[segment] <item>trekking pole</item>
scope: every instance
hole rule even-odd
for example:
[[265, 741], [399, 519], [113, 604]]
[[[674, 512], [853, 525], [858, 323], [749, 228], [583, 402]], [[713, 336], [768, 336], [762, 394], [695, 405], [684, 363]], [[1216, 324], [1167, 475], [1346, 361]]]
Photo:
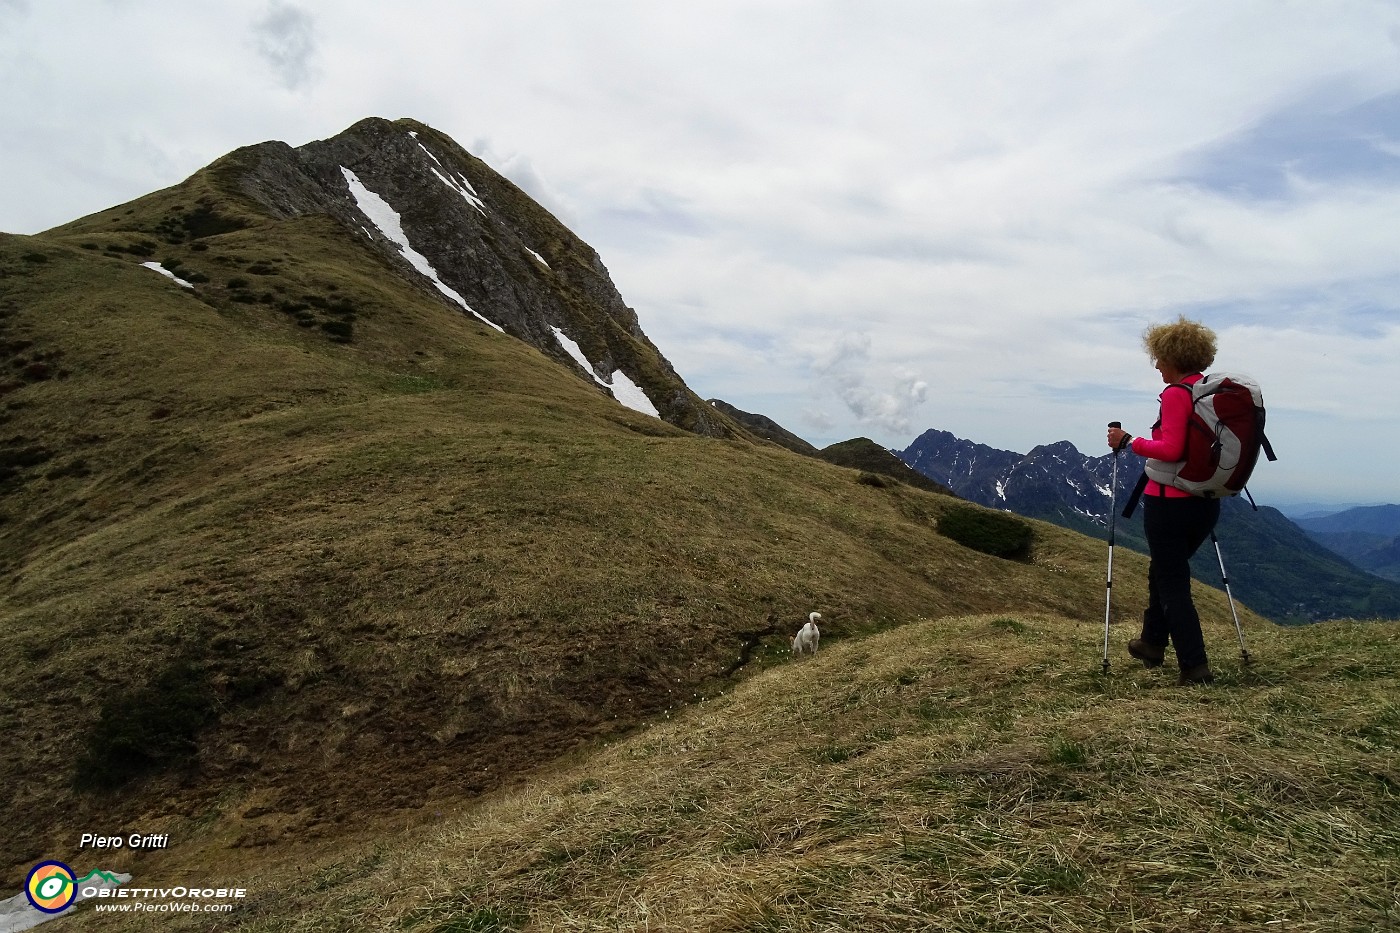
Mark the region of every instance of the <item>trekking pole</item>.
[[1218, 538], [1212, 529], [1211, 537], [1217, 556], [1222, 578], [1239, 640], [1243, 665], [1251, 664], [1251, 659], [1245, 645], [1242, 628], [1231, 592], [1228, 577], [1223, 560]]
[[[1106, 674], [1110, 669], [1109, 654], [1109, 640], [1112, 587], [1113, 556], [1116, 522], [1116, 492], [1119, 449], [1113, 451], [1110, 493], [1110, 504], [1108, 528], [1108, 558], [1102, 666], [1102, 671]], [[1116, 421], [1109, 424], [1110, 428], [1121, 428], [1121, 423]]]

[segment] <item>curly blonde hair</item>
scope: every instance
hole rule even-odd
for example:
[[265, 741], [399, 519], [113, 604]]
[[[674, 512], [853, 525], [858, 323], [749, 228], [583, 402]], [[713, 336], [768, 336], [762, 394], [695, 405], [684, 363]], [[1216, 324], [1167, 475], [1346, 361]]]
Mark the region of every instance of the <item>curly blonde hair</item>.
[[1202, 372], [1214, 362], [1217, 346], [1216, 334], [1204, 325], [1181, 316], [1175, 323], [1157, 325], [1148, 328], [1143, 334], [1143, 344], [1149, 355], [1155, 360], [1164, 362], [1183, 373]]

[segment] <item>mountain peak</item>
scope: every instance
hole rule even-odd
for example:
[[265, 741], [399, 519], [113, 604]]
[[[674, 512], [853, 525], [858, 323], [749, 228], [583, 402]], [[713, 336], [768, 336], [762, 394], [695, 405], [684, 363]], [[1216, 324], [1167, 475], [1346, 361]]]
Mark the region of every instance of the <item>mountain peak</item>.
[[293, 147], [278, 140], [242, 147], [204, 169], [208, 184], [228, 199], [219, 210], [225, 224], [292, 223], [327, 217], [405, 280], [423, 292], [491, 328], [528, 343], [600, 391], [684, 429], [709, 436], [744, 436], [743, 429], [695, 395], [641, 328], [636, 312], [623, 301], [596, 251], [518, 187], [442, 133], [417, 120], [368, 117], [331, 138]]

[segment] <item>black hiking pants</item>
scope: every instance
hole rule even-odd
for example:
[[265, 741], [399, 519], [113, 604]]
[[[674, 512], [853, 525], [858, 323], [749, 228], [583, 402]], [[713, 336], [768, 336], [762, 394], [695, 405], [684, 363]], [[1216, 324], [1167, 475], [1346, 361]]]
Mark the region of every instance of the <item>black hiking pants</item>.
[[1174, 647], [1180, 669], [1187, 670], [1208, 661], [1199, 617], [1191, 596], [1190, 559], [1213, 530], [1220, 515], [1220, 500], [1193, 496], [1184, 498], [1145, 496], [1143, 500], [1145, 530], [1150, 556], [1148, 580], [1149, 602], [1143, 616], [1142, 640], [1164, 649], [1169, 641]]

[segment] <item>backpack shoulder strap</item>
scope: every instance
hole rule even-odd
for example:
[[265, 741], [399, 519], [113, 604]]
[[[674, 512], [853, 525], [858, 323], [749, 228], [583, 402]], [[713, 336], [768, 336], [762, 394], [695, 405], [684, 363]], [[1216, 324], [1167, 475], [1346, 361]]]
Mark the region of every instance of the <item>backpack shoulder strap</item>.
[[1140, 476], [1122, 512], [1122, 517], [1129, 519], [1137, 507], [1146, 488], [1149, 478], [1145, 470]]

